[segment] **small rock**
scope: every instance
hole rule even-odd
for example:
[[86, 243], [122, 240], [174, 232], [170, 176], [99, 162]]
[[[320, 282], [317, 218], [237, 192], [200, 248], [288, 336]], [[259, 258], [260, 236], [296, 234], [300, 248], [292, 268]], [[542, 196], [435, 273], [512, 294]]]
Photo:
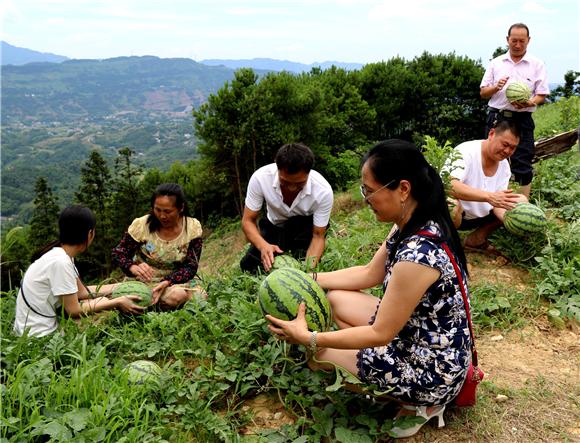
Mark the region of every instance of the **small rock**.
[[494, 341], [495, 342], [503, 340], [505, 338], [501, 335], [498, 335], [491, 337], [491, 341]]
[[275, 420], [279, 420], [283, 417], [283, 413], [281, 412], [276, 412], [273, 417]]
[[500, 403], [504, 402], [508, 400], [508, 396], [502, 394], [498, 394], [496, 397], [496, 402]]

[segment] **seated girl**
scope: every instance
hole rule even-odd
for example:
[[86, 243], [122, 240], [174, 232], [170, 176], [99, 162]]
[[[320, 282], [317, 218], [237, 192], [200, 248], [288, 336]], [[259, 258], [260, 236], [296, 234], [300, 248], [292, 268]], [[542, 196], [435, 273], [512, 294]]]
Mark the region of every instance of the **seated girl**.
[[95, 286], [85, 287], [74, 264], [74, 258], [88, 249], [95, 236], [96, 218], [89, 208], [82, 206], [72, 206], [64, 209], [59, 218], [59, 240], [50, 243], [33, 257], [33, 262], [25, 273], [17, 296], [14, 332], [21, 336], [27, 329], [30, 335], [39, 337], [47, 335], [57, 330], [59, 326], [58, 320], [63, 307], [66, 314], [74, 318], [105, 310], [117, 309], [130, 314], [141, 314], [144, 308], [134, 303], [139, 300], [139, 296], [124, 296], [113, 299], [107, 299], [116, 285], [103, 285], [98, 288], [98, 293]]

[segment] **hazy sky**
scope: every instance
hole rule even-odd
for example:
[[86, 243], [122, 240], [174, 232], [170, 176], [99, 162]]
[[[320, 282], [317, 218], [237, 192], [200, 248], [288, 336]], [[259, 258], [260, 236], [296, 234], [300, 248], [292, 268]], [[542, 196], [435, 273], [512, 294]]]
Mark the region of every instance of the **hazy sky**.
[[74, 58], [105, 58], [128, 55], [155, 55], [161, 57], [184, 57], [199, 60], [211, 58], [245, 58], [266, 57], [307, 63], [333, 61], [366, 63], [387, 60], [396, 55], [411, 59], [426, 50], [433, 54], [454, 52], [486, 63], [496, 47], [504, 45], [508, 27], [515, 22], [525, 22], [530, 28], [532, 40], [527, 50], [546, 62], [550, 82], [562, 82], [565, 71], [580, 70], [580, 0], [325, 0], [106, 0], [1, 0], [1, 38], [13, 45]]

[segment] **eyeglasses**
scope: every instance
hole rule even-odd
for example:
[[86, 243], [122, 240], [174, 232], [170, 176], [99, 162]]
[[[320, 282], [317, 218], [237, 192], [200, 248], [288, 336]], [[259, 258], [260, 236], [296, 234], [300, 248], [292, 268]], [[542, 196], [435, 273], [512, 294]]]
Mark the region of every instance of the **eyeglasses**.
[[364, 184], [359, 186], [361, 187], [360, 188], [361, 196], [367, 201], [375, 194], [384, 188], [385, 188], [389, 186], [397, 180], [395, 178], [388, 183], [382, 186], [381, 187], [370, 194], [367, 195], [367, 190]]

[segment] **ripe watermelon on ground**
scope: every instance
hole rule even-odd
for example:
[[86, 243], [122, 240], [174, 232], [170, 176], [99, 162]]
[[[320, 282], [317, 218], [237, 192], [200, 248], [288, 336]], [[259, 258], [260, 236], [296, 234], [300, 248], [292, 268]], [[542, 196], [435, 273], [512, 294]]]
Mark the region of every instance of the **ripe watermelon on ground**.
[[287, 267], [287, 268], [302, 269], [302, 264], [298, 260], [293, 257], [289, 255], [279, 255], [275, 256], [273, 266], [272, 264], [272, 269], [279, 269]]
[[151, 305], [152, 296], [152, 292], [151, 288], [144, 283], [139, 281], [128, 281], [120, 283], [113, 291], [112, 294], [112, 298], [130, 295], [136, 295], [142, 298], [140, 301], [136, 301], [135, 303], [141, 306], [146, 307]]
[[153, 382], [158, 381], [162, 370], [156, 363], [146, 360], [140, 360], [129, 363], [123, 370], [127, 375], [128, 381], [133, 384], [143, 384], [147, 382]]
[[517, 204], [514, 208], [506, 212], [504, 220], [504, 225], [510, 233], [520, 236], [541, 232], [545, 229], [547, 222], [545, 214], [543, 210], [534, 204], [521, 202]]
[[532, 93], [530, 89], [525, 83], [521, 82], [512, 82], [507, 86], [506, 91], [506, 97], [509, 102], [524, 102], [530, 99], [532, 95]]
[[296, 317], [299, 305], [304, 302], [306, 306], [306, 320], [310, 330], [327, 331], [332, 326], [332, 316], [330, 304], [324, 292], [316, 282], [306, 273], [294, 268], [281, 268], [273, 271], [264, 279], [258, 291], [258, 300], [262, 312], [284, 320], [291, 320]]

